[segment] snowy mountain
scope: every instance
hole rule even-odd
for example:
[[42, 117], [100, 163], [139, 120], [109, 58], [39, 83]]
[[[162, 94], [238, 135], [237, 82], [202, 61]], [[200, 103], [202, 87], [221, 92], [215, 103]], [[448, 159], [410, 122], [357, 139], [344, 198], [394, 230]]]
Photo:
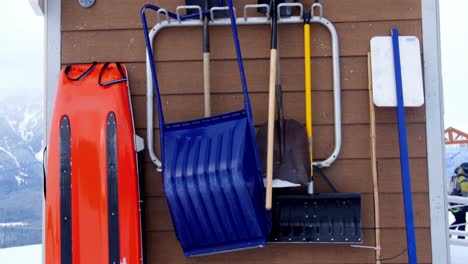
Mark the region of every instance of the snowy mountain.
[[[42, 179], [43, 175], [42, 162], [43, 128], [44, 123], [42, 98], [13, 97], [0, 102], [0, 224], [0, 233], [5, 234], [0, 237], [0, 248], [4, 247], [40, 243], [40, 233], [42, 205]], [[17, 222], [24, 223], [20, 226], [8, 224]]]
[[37, 186], [42, 179], [42, 164], [41, 166], [42, 156], [41, 152], [43, 141], [43, 111], [41, 102], [33, 103], [31, 99], [28, 100], [12, 98], [1, 103], [0, 106], [0, 197], [13, 191], [27, 187]]

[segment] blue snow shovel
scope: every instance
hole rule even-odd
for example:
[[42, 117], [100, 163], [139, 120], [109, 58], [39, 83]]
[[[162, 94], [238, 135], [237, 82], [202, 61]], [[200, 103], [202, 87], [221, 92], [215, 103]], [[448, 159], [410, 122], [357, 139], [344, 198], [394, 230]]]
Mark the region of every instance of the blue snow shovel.
[[271, 228], [270, 217], [265, 207], [265, 195], [259, 158], [257, 151], [253, 118], [246, 82], [232, 1], [229, 0], [229, 11], [244, 97], [244, 109], [237, 111], [195, 120], [173, 123], [165, 123], [157, 76], [153, 58], [153, 50], [150, 42], [145, 9], [159, 10], [155, 6], [148, 4], [142, 8], [141, 15], [155, 93], [160, 127], [161, 152], [163, 184], [175, 231], [186, 256], [204, 255], [249, 248], [265, 246]]

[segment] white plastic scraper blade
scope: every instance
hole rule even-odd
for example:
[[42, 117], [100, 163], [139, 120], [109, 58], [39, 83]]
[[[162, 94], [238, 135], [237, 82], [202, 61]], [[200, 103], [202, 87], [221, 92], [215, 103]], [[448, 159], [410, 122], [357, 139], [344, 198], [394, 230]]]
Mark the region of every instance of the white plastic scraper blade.
[[[391, 36], [379, 36], [371, 38], [371, 56], [373, 97], [375, 105], [382, 107], [397, 107], [393, 51]], [[404, 102], [404, 107], [418, 107], [424, 104], [423, 82], [420, 45], [418, 38], [414, 36], [399, 36], [400, 55]]]

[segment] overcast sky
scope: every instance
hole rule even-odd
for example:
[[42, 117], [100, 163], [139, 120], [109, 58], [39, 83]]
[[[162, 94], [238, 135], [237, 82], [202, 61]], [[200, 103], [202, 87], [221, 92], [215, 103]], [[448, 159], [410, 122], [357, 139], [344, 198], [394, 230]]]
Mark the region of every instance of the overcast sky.
[[0, 45], [0, 100], [12, 95], [22, 95], [37, 96], [41, 101], [44, 87], [44, 66], [43, 62], [44, 48], [44, 21], [43, 17], [35, 16], [28, 0], [15, 0], [11, 1], [2, 1], [2, 5], [0, 9], [0, 31], [2, 38]]
[[467, 20], [468, 4], [468, 0], [441, 0], [440, 4], [442, 55], [442, 70], [444, 89], [445, 113], [445, 126], [448, 127], [452, 126], [468, 133], [468, 112], [467, 108], [468, 102], [468, 63], [468, 25]]
[[[29, 0], [16, 0], [12, 1], [2, 1], [3, 5], [0, 9], [0, 31], [2, 38], [0, 45], [0, 91], [0, 100], [12, 94], [41, 96], [44, 88], [44, 68], [43, 64], [44, 44], [44, 22], [43, 17], [36, 16], [29, 5]], [[468, 0], [440, 0], [441, 16], [442, 54], [442, 64], [445, 104], [445, 121], [446, 127], [452, 126], [468, 132], [468, 120], [467, 116], [468, 90], [467, 78], [468, 72], [468, 54], [467, 50], [468, 36], [468, 26], [465, 15], [468, 11]]]

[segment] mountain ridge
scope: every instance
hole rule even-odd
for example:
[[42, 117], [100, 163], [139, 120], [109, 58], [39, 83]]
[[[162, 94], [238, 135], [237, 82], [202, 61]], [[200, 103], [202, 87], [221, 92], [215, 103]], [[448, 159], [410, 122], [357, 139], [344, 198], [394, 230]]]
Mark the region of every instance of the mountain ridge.
[[[13, 96], [2, 100], [0, 104], [0, 221], [3, 225], [0, 230], [4, 235], [0, 236], [0, 247], [6, 247], [27, 245], [41, 242], [42, 202], [42, 183], [43, 175], [42, 156], [44, 128], [43, 103], [35, 97], [26, 97]], [[26, 223], [22, 226], [10, 225], [6, 224], [16, 222]]]

